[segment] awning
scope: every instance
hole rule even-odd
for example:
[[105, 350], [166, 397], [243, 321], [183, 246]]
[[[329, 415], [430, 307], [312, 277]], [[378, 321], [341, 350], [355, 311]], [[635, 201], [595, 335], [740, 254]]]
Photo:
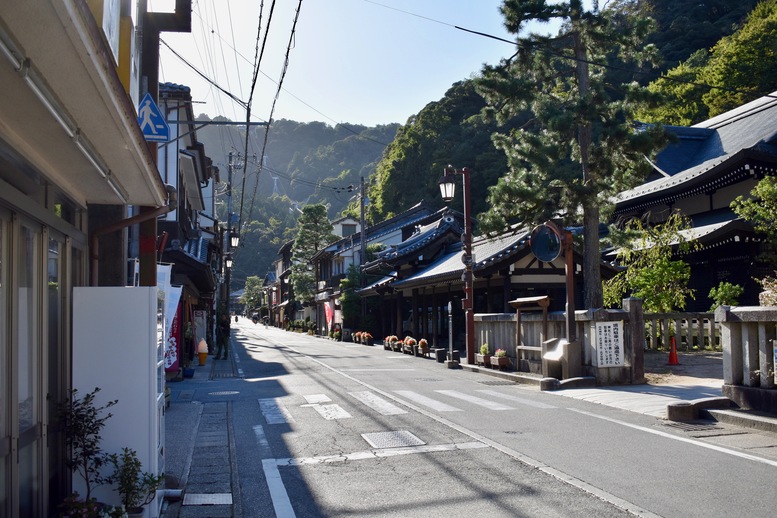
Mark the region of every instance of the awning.
[[158, 206], [166, 204], [166, 193], [151, 153], [139, 127], [135, 108], [120, 82], [112, 53], [86, 2], [79, 0], [59, 0], [52, 2], [0, 2], [0, 106], [0, 150], [22, 161], [19, 165], [32, 170], [54, 184], [83, 208], [89, 204], [128, 204]]

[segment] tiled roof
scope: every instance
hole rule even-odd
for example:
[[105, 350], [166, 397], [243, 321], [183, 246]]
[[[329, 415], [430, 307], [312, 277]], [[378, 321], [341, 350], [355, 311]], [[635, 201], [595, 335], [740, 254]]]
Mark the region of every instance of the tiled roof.
[[[522, 230], [515, 233], [505, 234], [495, 237], [480, 237], [473, 239], [472, 252], [475, 257], [476, 262], [474, 266], [476, 276], [477, 270], [487, 267], [508, 257], [528, 245], [529, 230]], [[427, 282], [459, 279], [464, 270], [464, 265], [462, 261], [463, 250], [460, 246], [446, 254], [423, 270], [392, 284], [397, 287]]]
[[628, 202], [632, 203], [640, 197], [654, 195], [663, 191], [680, 190], [703, 181], [708, 177], [718, 174], [727, 163], [743, 157], [743, 151], [750, 150], [761, 153], [772, 154], [777, 158], [777, 98], [763, 97], [735, 109], [691, 127], [668, 127], [679, 139], [678, 143], [671, 144], [657, 156], [655, 166], [668, 176], [644, 184], [616, 195], [616, 203], [621, 204]]

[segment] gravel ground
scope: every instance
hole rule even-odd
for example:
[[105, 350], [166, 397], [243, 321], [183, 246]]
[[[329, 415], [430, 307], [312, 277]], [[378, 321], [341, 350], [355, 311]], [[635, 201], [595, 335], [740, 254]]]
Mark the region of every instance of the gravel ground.
[[645, 375], [648, 383], [653, 385], [674, 384], [684, 384], [697, 383], [700, 379], [717, 380], [723, 380], [722, 352], [705, 351], [695, 352], [677, 352], [679, 365], [669, 365], [669, 351], [653, 351], [647, 350], [644, 355]]

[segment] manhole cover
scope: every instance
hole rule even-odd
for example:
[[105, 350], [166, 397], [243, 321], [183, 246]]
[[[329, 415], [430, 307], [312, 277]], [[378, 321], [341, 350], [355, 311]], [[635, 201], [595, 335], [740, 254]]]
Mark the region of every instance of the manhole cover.
[[677, 429], [684, 431], [690, 432], [709, 431], [718, 429], [717, 423], [697, 423], [675, 422], [666, 422], [664, 426]]
[[364, 439], [374, 448], [392, 448], [414, 446], [419, 446], [425, 443], [409, 431], [392, 431], [388, 432], [380, 432], [361, 434]]
[[512, 385], [516, 384], [516, 382], [507, 380], [486, 380], [484, 381], [479, 381], [478, 383], [485, 385], [491, 386]]
[[215, 396], [219, 396], [234, 395], [239, 394], [239, 391], [218, 391], [216, 392], [212, 392], [208, 393], [208, 395]]

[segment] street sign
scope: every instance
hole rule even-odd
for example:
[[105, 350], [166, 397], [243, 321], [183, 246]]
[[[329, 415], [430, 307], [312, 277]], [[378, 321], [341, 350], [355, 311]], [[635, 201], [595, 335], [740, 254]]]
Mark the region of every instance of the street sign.
[[138, 123], [143, 133], [145, 140], [153, 142], [167, 142], [170, 138], [170, 130], [165, 117], [149, 93], [146, 93], [140, 103], [138, 110]]

